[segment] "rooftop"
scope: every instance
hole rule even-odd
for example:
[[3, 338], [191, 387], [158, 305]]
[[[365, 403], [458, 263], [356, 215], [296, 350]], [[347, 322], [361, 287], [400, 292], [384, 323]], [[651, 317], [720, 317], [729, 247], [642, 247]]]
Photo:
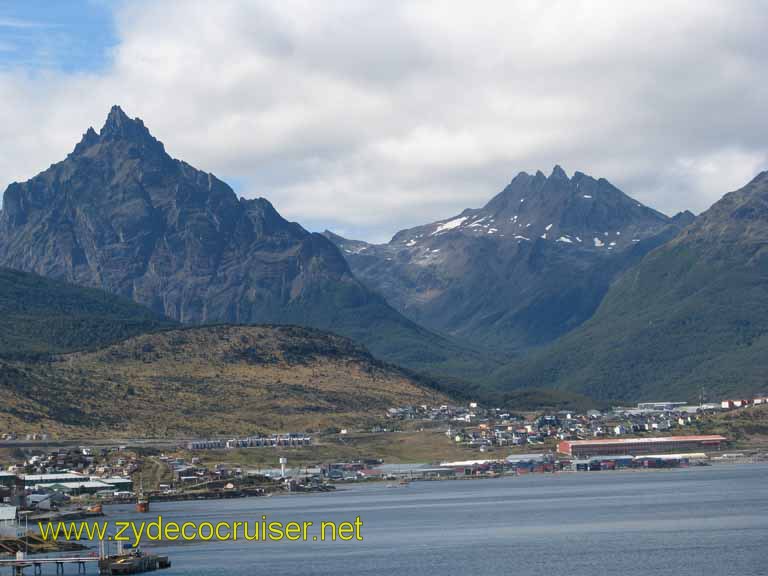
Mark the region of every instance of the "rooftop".
[[80, 474], [69, 472], [60, 472], [62, 473], [42, 474], [28, 474], [23, 477], [26, 482], [49, 482], [59, 480], [83, 480], [87, 481], [89, 478]]
[[572, 446], [579, 446], [596, 444], [605, 445], [613, 444], [617, 445], [639, 443], [657, 443], [661, 444], [665, 443], [685, 441], [693, 441], [706, 442], [704, 441], [719, 442], [726, 441], [726, 438], [720, 435], [692, 435], [690, 436], [654, 437], [640, 438], [627, 438], [605, 439], [586, 440], [566, 441]]
[[114, 489], [113, 485], [98, 481], [93, 481], [85, 479], [81, 482], [59, 482], [43, 484], [37, 484], [36, 488], [51, 488], [62, 487], [66, 489], [98, 488], [109, 489]]

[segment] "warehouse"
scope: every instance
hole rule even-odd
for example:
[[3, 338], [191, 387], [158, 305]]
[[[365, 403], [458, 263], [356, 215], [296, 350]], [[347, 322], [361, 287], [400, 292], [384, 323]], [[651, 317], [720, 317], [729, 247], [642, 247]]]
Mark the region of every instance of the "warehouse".
[[60, 473], [42, 474], [27, 474], [23, 476], [24, 486], [27, 488], [31, 488], [39, 484], [47, 484], [71, 482], [88, 481], [89, 477], [80, 474], [69, 472], [58, 472]]
[[558, 445], [558, 452], [577, 458], [588, 458], [599, 455], [603, 456], [626, 455], [659, 454], [677, 452], [694, 452], [719, 450], [722, 443], [726, 441], [725, 437], [718, 435], [704, 435], [700, 436], [686, 436], [606, 439], [594, 440], [561, 441]]
[[0, 471], [0, 486], [4, 486], [10, 488], [14, 487], [16, 483], [17, 479], [16, 475], [8, 472]]
[[98, 492], [113, 493], [117, 491], [113, 485], [101, 481], [84, 479], [86, 480], [75, 482], [65, 482], [45, 484], [37, 484], [35, 487], [36, 490], [58, 492], [69, 495], [94, 494]]

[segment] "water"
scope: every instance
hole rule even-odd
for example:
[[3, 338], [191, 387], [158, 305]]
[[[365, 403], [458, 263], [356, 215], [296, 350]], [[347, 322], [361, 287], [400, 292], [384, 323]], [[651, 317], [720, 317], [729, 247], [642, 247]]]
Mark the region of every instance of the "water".
[[150, 518], [134, 514], [127, 508], [110, 507], [106, 511], [110, 518], [149, 520], [161, 514], [165, 520], [185, 521], [258, 520], [264, 513], [270, 521], [348, 521], [359, 515], [363, 521], [363, 542], [217, 542], [155, 547], [154, 551], [171, 555], [174, 566], [163, 575], [299, 575], [328, 576], [392, 574], [429, 576], [520, 575], [607, 575], [744, 576], [768, 574], [768, 465], [741, 465], [644, 472], [604, 472], [546, 475], [476, 481], [423, 482], [394, 488], [382, 484], [350, 486], [335, 493], [232, 500], [154, 504]]

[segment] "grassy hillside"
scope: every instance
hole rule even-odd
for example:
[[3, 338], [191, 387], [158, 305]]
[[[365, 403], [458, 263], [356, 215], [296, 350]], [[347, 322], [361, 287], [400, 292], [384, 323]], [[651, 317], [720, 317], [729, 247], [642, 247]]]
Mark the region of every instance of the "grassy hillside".
[[87, 289], [23, 272], [0, 268], [0, 357], [30, 357], [100, 346], [142, 333], [173, 326], [175, 322], [159, 317], [142, 306], [99, 290]]
[[253, 434], [257, 432], [319, 430], [337, 426], [362, 425], [382, 420], [386, 408], [396, 405], [445, 402], [447, 398], [427, 383], [400, 369], [382, 363], [345, 338], [310, 329], [282, 326], [214, 326], [173, 330], [139, 336], [97, 351], [67, 354], [44, 364], [0, 363], [0, 388], [7, 399], [0, 422], [10, 429], [47, 429], [69, 434], [153, 436]]
[[765, 451], [768, 447], [768, 405], [761, 405], [739, 410], [734, 410], [715, 415], [701, 422], [697, 431], [706, 434], [722, 434], [730, 439], [732, 447], [736, 449], [757, 449]]
[[[415, 463], [463, 460], [476, 458], [478, 452], [465, 446], [458, 445], [442, 431], [428, 430], [381, 433], [352, 433], [342, 436], [338, 435], [322, 437], [312, 447], [292, 448], [282, 448], [271, 450], [222, 450], [199, 453], [207, 463], [226, 462], [231, 465], [253, 468], [260, 467], [277, 467], [280, 457], [287, 457], [290, 465], [310, 465], [338, 461], [346, 461], [370, 458], [382, 458], [388, 463]], [[509, 453], [509, 448], [492, 450], [486, 453], [488, 458], [503, 457]]]

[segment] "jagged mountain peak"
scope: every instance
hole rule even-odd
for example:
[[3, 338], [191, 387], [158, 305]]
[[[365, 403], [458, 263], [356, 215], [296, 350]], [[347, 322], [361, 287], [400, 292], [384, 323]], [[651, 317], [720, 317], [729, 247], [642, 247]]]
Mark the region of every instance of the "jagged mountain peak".
[[80, 141], [76, 146], [73, 153], [77, 155], [82, 153], [82, 152], [95, 144], [99, 141], [99, 134], [93, 129], [94, 128], [90, 126]]
[[115, 105], [111, 109], [102, 128], [99, 133], [101, 137], [109, 136], [117, 138], [137, 138], [151, 137], [149, 131], [140, 118], [130, 118], [119, 106]]
[[101, 131], [87, 130], [72, 154], [26, 182], [9, 185], [0, 217], [0, 265], [120, 294], [180, 322], [287, 323], [328, 329], [359, 340], [389, 361], [399, 361], [416, 369], [451, 362], [460, 355], [468, 367], [476, 365], [476, 356], [407, 320], [355, 278], [337, 247], [329, 240], [283, 218], [266, 198], [242, 199], [223, 181], [167, 154], [140, 119], [129, 117], [120, 107], [112, 107]]
[[[655, 249], [613, 282], [595, 315], [582, 327], [545, 349], [507, 367], [497, 375], [503, 386], [535, 387], [545, 385], [606, 399], [626, 401], [648, 399], [663, 394], [688, 399], [698, 398], [702, 387], [721, 397], [755, 394], [765, 389], [765, 375], [768, 364], [768, 250], [768, 172], [761, 173], [737, 191], [725, 195], [668, 242]], [[693, 214], [684, 212], [672, 219], [681, 222], [692, 221]]]
[[519, 172], [504, 189], [480, 209], [467, 209], [454, 217], [400, 232], [394, 236], [390, 244], [401, 245], [417, 251], [421, 244], [432, 249], [440, 247], [431, 245], [442, 239], [462, 235], [474, 238], [494, 238], [501, 241], [526, 242], [549, 241], [572, 247], [578, 247], [608, 252], [630, 246], [671, 223], [671, 219], [631, 198], [603, 178], [597, 179], [577, 170], [571, 179], [560, 165], [555, 165], [547, 178], [540, 170], [533, 176], [525, 172]]
[[465, 210], [456, 216], [398, 232], [388, 244], [374, 245], [326, 233], [327, 237], [341, 249], [355, 275], [382, 294], [402, 312], [430, 328], [508, 352], [544, 343], [579, 325], [592, 314], [614, 278], [649, 251], [678, 233], [677, 223], [627, 196], [605, 179], [597, 179], [578, 171], [569, 179], [563, 168], [555, 165], [549, 177], [542, 172], [517, 174], [505, 188], [482, 208]]
[[549, 179], [569, 180], [567, 175], [563, 168], [559, 165], [555, 165], [550, 175]]
[[[577, 195], [582, 184], [593, 185], [604, 180], [596, 180], [582, 172], [575, 172], [573, 178], [569, 178], [564, 169], [559, 165], [555, 165], [547, 177], [540, 169], [533, 176], [526, 172], [520, 172], [500, 193], [495, 196], [482, 208], [491, 212], [503, 210], [507, 208], [517, 209], [517, 204], [533, 200], [532, 195], [545, 195], [549, 198], [543, 199], [549, 202], [561, 202], [564, 198]], [[605, 185], [612, 187], [608, 182], [604, 181]], [[591, 199], [588, 194], [587, 199]]]
[[[98, 287], [139, 301], [171, 317], [187, 321], [216, 319], [209, 306], [200, 300], [184, 310], [187, 294], [152, 295], [164, 287], [157, 285], [159, 276], [189, 273], [202, 278], [214, 278], [227, 255], [257, 241], [261, 249], [279, 249], [305, 241], [311, 235], [299, 225], [285, 220], [265, 198], [239, 199], [226, 183], [181, 161], [171, 158], [139, 118], [131, 118], [118, 106], [112, 107], [100, 132], [89, 128], [70, 156], [24, 183], [10, 185], [4, 196], [5, 211], [0, 216], [0, 260], [10, 266], [88, 286]], [[333, 268], [343, 275], [347, 272], [333, 262]]]
[[111, 108], [101, 132], [108, 131], [119, 131], [123, 126], [135, 121], [142, 122], [139, 120], [131, 120], [119, 105], [113, 105]]
[[120, 150], [130, 158], [145, 157], [155, 158], [159, 160], [167, 160], [163, 144], [153, 136], [140, 118], [130, 118], [120, 106], [116, 105], [111, 108], [102, 127], [98, 133], [90, 126], [73, 151], [72, 155], [79, 156], [91, 156], [100, 154], [104, 145], [117, 144]]

